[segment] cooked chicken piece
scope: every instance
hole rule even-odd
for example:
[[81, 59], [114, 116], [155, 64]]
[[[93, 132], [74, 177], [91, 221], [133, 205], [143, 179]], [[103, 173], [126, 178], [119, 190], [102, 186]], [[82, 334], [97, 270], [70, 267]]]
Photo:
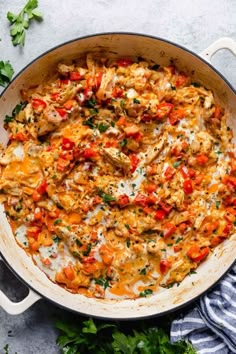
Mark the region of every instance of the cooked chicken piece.
[[160, 138], [160, 139], [158, 143], [154, 145], [150, 145], [147, 150], [146, 149], [145, 155], [148, 155], [147, 156], [144, 162], [146, 166], [147, 165], [149, 164], [155, 159], [156, 159], [164, 147], [165, 144], [167, 140], [168, 134], [167, 132], [164, 132], [164, 134], [158, 137]]
[[193, 154], [195, 154], [199, 152], [202, 153], [207, 154], [211, 151], [213, 142], [212, 136], [206, 131], [200, 131], [200, 132], [195, 134], [195, 140], [191, 143], [190, 148]]
[[131, 167], [131, 163], [129, 157], [123, 153], [118, 149], [113, 147], [109, 147], [111, 148], [104, 148], [103, 151], [106, 159], [113, 165], [119, 168], [121, 168], [125, 170], [129, 170]]
[[57, 67], [58, 72], [63, 76], [65, 76], [66, 77], [69, 73], [73, 71], [75, 67], [74, 65], [68, 65], [61, 63], [59, 63]]
[[114, 87], [115, 83], [115, 68], [108, 68], [110, 69], [106, 69], [106, 70], [103, 74], [101, 84], [96, 94], [97, 98], [101, 100], [106, 100], [111, 97], [112, 97], [112, 91]]
[[154, 241], [156, 240], [151, 240], [151, 241], [147, 243], [147, 249], [148, 253], [158, 256], [160, 256], [164, 253], [160, 250], [162, 250], [166, 248], [166, 245], [164, 241], [162, 240]]

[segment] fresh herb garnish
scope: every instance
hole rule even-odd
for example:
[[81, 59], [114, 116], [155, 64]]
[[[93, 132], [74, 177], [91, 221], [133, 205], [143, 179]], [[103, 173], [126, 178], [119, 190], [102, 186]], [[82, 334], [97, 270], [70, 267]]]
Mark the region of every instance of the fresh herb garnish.
[[138, 295], [141, 297], [145, 297], [149, 295], [153, 294], [153, 290], [151, 289], [146, 289]]
[[92, 248], [92, 244], [90, 243], [88, 243], [87, 246], [87, 250], [85, 251], [83, 251], [83, 255], [86, 256], [88, 256]]
[[[168, 354], [196, 354], [191, 344], [184, 341], [180, 341], [172, 344], [168, 336], [162, 328], [158, 327], [150, 320], [143, 322], [139, 322], [133, 323], [128, 326], [118, 322], [111, 323], [99, 320], [92, 319], [84, 320], [79, 320], [71, 315], [64, 316], [59, 320], [56, 321], [55, 326], [61, 332], [57, 339], [57, 343], [63, 353], [87, 353], [94, 354], [103, 353], [112, 354], [116, 353], [125, 354], [136, 354], [140, 353], [151, 354], [157, 353]], [[170, 327], [170, 319], [166, 318], [166, 325]]]
[[121, 147], [122, 147], [126, 146], [127, 142], [127, 139], [124, 138], [124, 139], [119, 142], [121, 143], [119, 143]]
[[101, 123], [98, 125], [98, 129], [101, 133], [106, 131], [109, 127], [109, 125], [105, 123]]
[[177, 244], [183, 240], [183, 239], [184, 238], [181, 237], [177, 238], [178, 239], [174, 242]]
[[9, 61], [0, 61], [0, 86], [4, 86], [3, 87], [9, 84], [13, 76], [14, 72], [13, 68]]
[[176, 168], [181, 165], [182, 161], [176, 161], [173, 163], [173, 167]]
[[110, 203], [108, 202], [116, 201], [116, 198], [111, 195], [106, 193], [100, 188], [99, 187], [98, 193], [101, 198], [102, 198], [105, 203]]
[[216, 209], [219, 209], [221, 201], [220, 203], [220, 201], [216, 201], [215, 203], [216, 207]]
[[123, 108], [125, 104], [125, 100], [123, 98], [120, 102], [120, 106]]
[[78, 247], [81, 247], [82, 245], [81, 241], [77, 239], [76, 238], [75, 242]]
[[14, 121], [15, 117], [19, 114], [19, 112], [25, 108], [28, 103], [27, 101], [23, 102], [22, 102], [16, 105], [12, 112], [11, 116], [6, 115], [4, 121], [7, 125], [10, 122]]
[[60, 242], [60, 238], [58, 236], [54, 235], [52, 238], [55, 243], [59, 243]]
[[82, 120], [82, 125], [88, 126], [89, 128], [94, 129], [96, 128], [96, 126], [93, 121], [93, 117], [89, 117], [87, 120], [83, 121]]
[[138, 104], [140, 104], [140, 101], [136, 98], [134, 98], [133, 101], [133, 103]]
[[103, 287], [105, 291], [108, 287], [111, 287], [108, 279], [106, 278], [101, 277], [93, 280], [95, 281], [95, 284], [97, 284]]
[[130, 239], [127, 239], [126, 244], [127, 248], [130, 248]]
[[151, 67], [152, 70], [156, 70], [161, 66], [159, 64], [155, 64]]
[[13, 14], [10, 10], [7, 14], [7, 18], [10, 22], [11, 26], [10, 34], [12, 38], [12, 42], [15, 47], [17, 45], [24, 46], [25, 40], [25, 30], [29, 28], [30, 21], [34, 19], [40, 21], [38, 20], [42, 20], [42, 14], [41, 12], [37, 10], [38, 4], [38, 0], [29, 0], [20, 12], [19, 14]]
[[92, 108], [93, 108], [97, 105], [97, 101], [96, 100], [91, 98], [92, 99], [87, 100], [85, 103], [85, 107]]
[[140, 274], [142, 275], [146, 275], [146, 268], [144, 268], [140, 270]]
[[62, 219], [57, 219], [54, 221], [54, 225], [57, 225], [61, 223], [62, 221]]

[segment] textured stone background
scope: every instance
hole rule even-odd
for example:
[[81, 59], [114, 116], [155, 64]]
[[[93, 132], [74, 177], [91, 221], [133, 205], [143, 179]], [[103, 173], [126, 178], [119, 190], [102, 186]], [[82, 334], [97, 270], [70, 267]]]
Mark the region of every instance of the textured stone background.
[[[166, 1], [158, 0], [96, 0], [39, 0], [39, 7], [44, 15], [44, 21], [40, 23], [32, 22], [31, 26], [26, 35], [26, 42], [24, 48], [13, 47], [10, 40], [8, 22], [6, 18], [7, 11], [18, 12], [24, 5], [27, 0], [14, 0], [8, 1], [0, 0], [0, 60], [10, 60], [16, 73], [37, 56], [54, 46], [68, 40], [84, 35], [95, 33], [113, 31], [126, 31], [150, 34], [170, 40], [186, 47], [197, 53], [202, 51], [218, 38], [227, 36], [236, 40], [236, 0], [170, 0]], [[18, 316], [10, 316], [0, 309], [0, 354], [4, 353], [2, 349], [7, 342], [10, 346], [10, 354], [54, 354], [59, 353], [55, 343], [57, 333], [53, 328], [51, 316], [57, 312], [64, 313], [43, 299], [23, 314]], [[0, 288], [13, 300], [19, 301], [27, 294], [27, 289], [14, 278], [4, 265], [0, 263]], [[235, 87], [236, 85], [236, 60], [230, 52], [221, 50], [213, 59], [213, 63]]]

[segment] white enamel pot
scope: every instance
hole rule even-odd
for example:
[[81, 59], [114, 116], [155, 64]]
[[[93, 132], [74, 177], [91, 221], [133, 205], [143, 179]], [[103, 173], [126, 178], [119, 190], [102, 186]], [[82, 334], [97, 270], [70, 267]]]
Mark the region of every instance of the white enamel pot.
[[[58, 305], [75, 312], [96, 317], [114, 319], [136, 319], [153, 316], [162, 315], [188, 304], [212, 287], [229, 269], [234, 264], [236, 253], [236, 234], [217, 247], [212, 255], [198, 269], [197, 273], [186, 277], [181, 284], [170, 289], [163, 289], [157, 294], [149, 297], [132, 300], [107, 300], [91, 298], [69, 292], [49, 280], [46, 275], [42, 272], [16, 243], [5, 215], [3, 206], [0, 206], [0, 250], [2, 258], [10, 268], [30, 289], [27, 297], [22, 302], [12, 303], [0, 290], [0, 304], [9, 314], [18, 314], [24, 311], [34, 303], [43, 297]], [[45, 79], [57, 63], [65, 59], [77, 58], [86, 52], [105, 52], [111, 56], [135, 57], [140, 56], [148, 60], [152, 60], [161, 65], [168, 65], [171, 58], [179, 70], [191, 74], [195, 80], [214, 91], [219, 101], [229, 113], [230, 118], [228, 123], [233, 129], [236, 137], [236, 92], [227, 81], [212, 66], [209, 62], [214, 53], [223, 48], [230, 49], [236, 56], [236, 43], [228, 38], [220, 39], [199, 55], [194, 54], [182, 47], [161, 39], [139, 34], [119, 33], [109, 33], [90, 36], [70, 41], [47, 52], [35, 60], [19, 73], [13, 81], [0, 96], [0, 143], [6, 145], [9, 136], [3, 127], [3, 121], [6, 114], [10, 114], [12, 110], [20, 100], [20, 90], [41, 82]]]

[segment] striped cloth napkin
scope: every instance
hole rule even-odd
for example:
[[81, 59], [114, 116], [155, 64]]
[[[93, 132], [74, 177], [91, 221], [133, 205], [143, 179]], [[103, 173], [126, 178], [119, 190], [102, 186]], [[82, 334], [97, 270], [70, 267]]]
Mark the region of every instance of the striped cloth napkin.
[[171, 331], [171, 341], [173, 342], [183, 339], [190, 341], [193, 345], [199, 354], [227, 354], [236, 353], [236, 263], [223, 279], [215, 286], [213, 290], [200, 298], [195, 307], [172, 322]]

